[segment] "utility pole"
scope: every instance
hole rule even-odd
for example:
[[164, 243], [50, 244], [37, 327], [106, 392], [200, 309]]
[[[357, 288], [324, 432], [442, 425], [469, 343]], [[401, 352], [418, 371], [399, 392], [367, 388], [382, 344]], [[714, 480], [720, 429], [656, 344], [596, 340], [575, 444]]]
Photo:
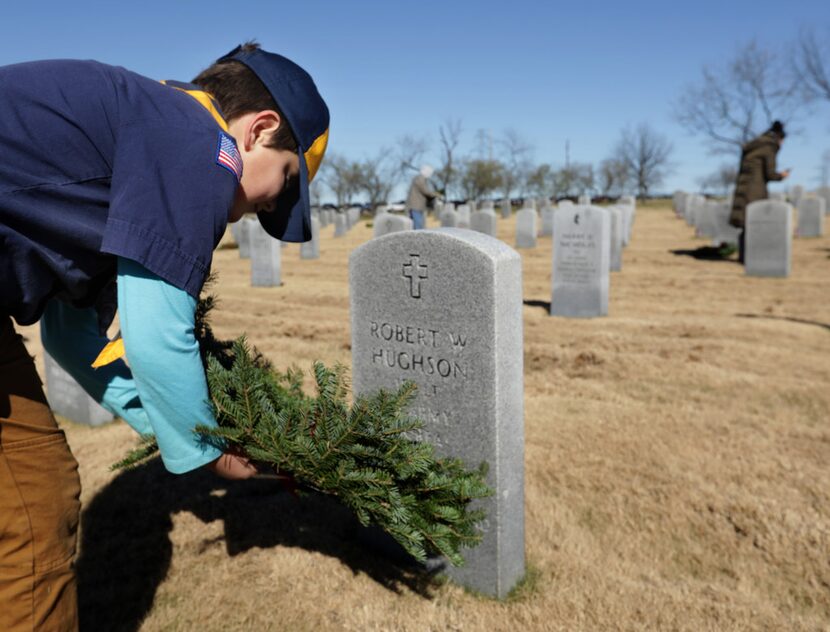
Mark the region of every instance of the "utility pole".
[[566, 139], [565, 148], [565, 168], [569, 170], [570, 164], [570, 143], [569, 139]]

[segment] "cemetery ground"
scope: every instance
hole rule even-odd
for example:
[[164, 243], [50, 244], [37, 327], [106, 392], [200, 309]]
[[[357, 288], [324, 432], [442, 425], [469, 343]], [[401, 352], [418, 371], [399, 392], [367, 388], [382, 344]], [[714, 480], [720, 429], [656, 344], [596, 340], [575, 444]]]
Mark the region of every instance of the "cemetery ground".
[[[231, 484], [201, 472], [175, 477], [156, 463], [116, 475], [107, 469], [136, 441], [133, 432], [120, 422], [95, 429], [63, 423], [81, 469], [84, 507], [79, 565], [82, 621], [88, 630], [639, 630], [816, 630], [830, 625], [830, 238], [794, 239], [790, 278], [749, 278], [735, 262], [703, 260], [680, 253], [707, 245], [664, 202], [639, 206], [631, 243], [623, 255], [623, 271], [611, 273], [609, 317], [584, 320], [549, 317], [551, 237], [540, 237], [537, 248], [523, 251], [527, 580], [505, 603], [484, 599], [451, 584], [433, 584], [375, 555], [357, 538], [350, 517], [333, 502], [319, 498], [298, 501], [270, 479]], [[337, 240], [330, 225], [322, 230], [320, 260], [300, 260], [297, 244], [282, 250], [282, 288], [250, 288], [250, 263], [231, 248], [217, 250], [215, 292], [221, 301], [212, 321], [220, 337], [243, 334], [279, 367], [296, 365], [308, 371], [313, 360], [350, 365], [348, 254], [372, 235], [371, 220], [363, 220]], [[498, 223], [499, 236], [513, 246], [516, 215]], [[37, 328], [22, 328], [42, 371]]]

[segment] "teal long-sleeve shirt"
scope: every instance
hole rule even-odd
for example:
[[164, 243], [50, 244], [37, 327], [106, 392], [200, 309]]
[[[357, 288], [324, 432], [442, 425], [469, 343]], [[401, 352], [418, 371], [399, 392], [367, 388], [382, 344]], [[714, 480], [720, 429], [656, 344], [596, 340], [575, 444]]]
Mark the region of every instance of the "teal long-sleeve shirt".
[[118, 312], [129, 368], [123, 359], [94, 370], [91, 365], [108, 340], [98, 334], [97, 315], [94, 309], [78, 309], [57, 300], [51, 300], [41, 320], [41, 336], [44, 348], [102, 406], [125, 421], [139, 433], [155, 435], [165, 467], [172, 473], [184, 473], [211, 462], [221, 455], [221, 450], [203, 441], [194, 431], [197, 425], [215, 426], [216, 422], [209, 401], [206, 380], [194, 331], [196, 300], [184, 291], [173, 286], [130, 259], [118, 258]]

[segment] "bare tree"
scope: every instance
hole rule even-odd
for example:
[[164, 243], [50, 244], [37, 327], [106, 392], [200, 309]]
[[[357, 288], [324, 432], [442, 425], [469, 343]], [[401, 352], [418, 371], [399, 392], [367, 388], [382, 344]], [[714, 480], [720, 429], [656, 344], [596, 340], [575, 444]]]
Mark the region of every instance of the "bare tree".
[[461, 187], [467, 199], [479, 199], [492, 193], [503, 186], [502, 180], [504, 168], [497, 160], [469, 159], [463, 165], [461, 180]]
[[548, 198], [556, 194], [556, 174], [553, 168], [550, 164], [541, 164], [529, 172], [526, 180], [527, 188], [534, 196]]
[[360, 163], [360, 190], [365, 193], [369, 204], [372, 209], [376, 208], [379, 204], [387, 202], [392, 190], [399, 180], [399, 171], [394, 164], [390, 164], [390, 153], [388, 149], [382, 147], [375, 157], [366, 159]]
[[688, 85], [674, 107], [675, 118], [692, 134], [705, 136], [713, 152], [736, 154], [744, 143], [761, 133], [775, 119], [789, 120], [801, 102], [790, 73], [786, 71], [778, 55], [752, 41], [739, 50], [733, 59], [721, 68], [703, 67], [701, 82]]
[[342, 207], [351, 202], [353, 197], [361, 190], [361, 164], [350, 160], [339, 154], [330, 153], [322, 164], [321, 171], [322, 180], [332, 192], [336, 198], [338, 207]]
[[507, 128], [498, 142], [504, 153], [505, 158], [503, 162], [504, 166], [501, 188], [505, 197], [510, 198], [514, 190], [524, 188], [529, 174], [532, 168], [530, 161], [530, 155], [533, 150], [533, 144], [524, 139], [515, 129]]
[[817, 38], [814, 29], [803, 29], [797, 42], [792, 61], [795, 74], [799, 80], [805, 95], [808, 99], [821, 99], [830, 101], [830, 46], [828, 38], [830, 34], [830, 29], [823, 39]]
[[631, 180], [636, 187], [640, 198], [647, 197], [649, 190], [660, 184], [671, 168], [670, 158], [672, 150], [672, 145], [667, 138], [652, 129], [648, 123], [642, 123], [635, 128], [627, 128], [623, 130], [614, 151], [614, 158], [624, 164]]
[[421, 167], [426, 153], [429, 147], [429, 142], [426, 138], [420, 137], [410, 134], [406, 134], [397, 139], [394, 153], [397, 164], [397, 170], [401, 176], [413, 171], [417, 172]]
[[607, 158], [600, 163], [598, 173], [597, 189], [603, 197], [622, 194], [629, 179], [628, 170], [624, 162], [614, 158]]
[[449, 118], [439, 128], [439, 135], [441, 147], [441, 164], [435, 173], [435, 178], [439, 185], [439, 190], [443, 192], [446, 197], [459, 178], [459, 168], [457, 164], [457, 149], [460, 142], [462, 130], [462, 124], [460, 119], [453, 119]]
[[734, 165], [728, 164], [722, 164], [713, 172], [697, 179], [702, 194], [711, 193], [722, 196], [726, 196], [731, 188], [735, 185], [738, 171]]

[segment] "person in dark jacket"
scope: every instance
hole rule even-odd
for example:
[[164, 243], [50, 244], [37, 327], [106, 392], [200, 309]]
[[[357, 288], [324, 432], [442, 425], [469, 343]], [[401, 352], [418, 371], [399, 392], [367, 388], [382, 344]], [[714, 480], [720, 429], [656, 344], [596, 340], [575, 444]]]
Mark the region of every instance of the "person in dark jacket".
[[737, 178], [729, 224], [741, 229], [739, 240], [739, 262], [744, 263], [744, 232], [747, 204], [768, 197], [767, 185], [768, 181], [780, 181], [788, 177], [789, 169], [779, 173], [776, 168], [776, 156], [786, 135], [781, 121], [775, 121], [767, 132], [743, 145], [739, 172]]

